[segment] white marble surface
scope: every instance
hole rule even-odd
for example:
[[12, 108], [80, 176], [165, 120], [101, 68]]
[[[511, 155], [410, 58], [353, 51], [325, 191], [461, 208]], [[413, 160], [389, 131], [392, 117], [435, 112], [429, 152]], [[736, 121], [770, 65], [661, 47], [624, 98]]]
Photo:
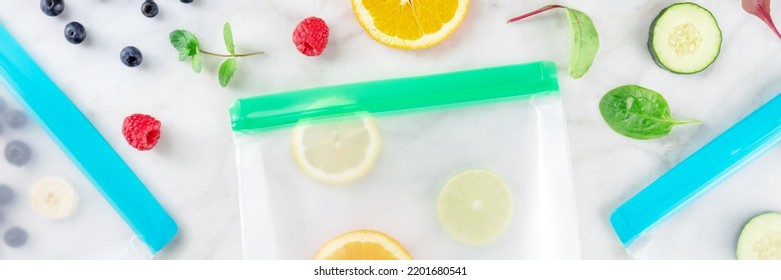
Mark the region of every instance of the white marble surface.
[[[655, 66], [646, 49], [648, 26], [659, 10], [676, 1], [559, 1], [590, 14], [601, 36], [601, 48], [592, 69], [581, 79], [574, 80], [566, 76], [570, 41], [564, 14], [557, 10], [517, 24], [504, 24], [505, 19], [550, 3], [546, 1], [474, 0], [461, 28], [442, 44], [423, 51], [401, 51], [382, 46], [368, 37], [355, 20], [348, 1], [230, 0], [197, 0], [189, 6], [174, 0], [159, 0], [160, 14], [151, 20], [140, 15], [140, 0], [116, 0], [68, 1], [65, 13], [53, 19], [40, 13], [37, 1], [0, 0], [0, 21], [18, 40], [90, 119], [178, 221], [182, 234], [158, 259], [241, 259], [236, 170], [227, 108], [235, 98], [315, 86], [433, 73], [538, 60], [552, 60], [558, 65], [571, 146], [583, 258], [591, 259], [627, 258], [606, 220], [611, 210], [656, 177], [781, 90], [781, 41], [758, 19], [745, 13], [737, 0], [699, 1], [713, 12], [721, 26], [725, 40], [720, 57], [707, 71], [693, 75], [674, 75]], [[627, 84], [640, 84], [663, 93], [671, 105], [675, 117], [702, 120], [704, 125], [677, 127], [668, 137], [651, 141], [631, 140], [615, 133], [603, 122], [596, 105], [603, 94], [612, 88]], [[168, 44], [167, 33], [176, 28], [186, 28], [198, 35], [203, 48], [215, 51], [223, 50], [221, 31], [224, 21], [232, 22], [238, 52], [264, 50], [265, 56], [239, 59], [238, 73], [229, 89], [220, 88], [215, 77], [219, 60], [205, 57], [203, 73], [194, 74], [187, 63], [178, 62], [176, 51]], [[127, 145], [119, 132], [123, 117], [136, 112], [151, 114], [163, 120], [164, 132], [158, 147], [150, 152], [138, 152]], [[298, 54], [291, 41], [291, 32], [299, 20], [309, 16], [321, 17], [331, 26], [330, 44], [322, 56], [312, 58]], [[76, 20], [84, 24], [89, 35], [83, 45], [70, 45], [62, 36], [65, 23]], [[145, 54], [142, 66], [133, 70], [121, 64], [118, 57], [121, 47], [134, 44]], [[781, 165], [781, 148], [771, 150], [754, 174], [769, 174]], [[758, 182], [773, 183], [775, 176], [768, 176]], [[781, 11], [781, 2], [774, 1], [772, 10]]]

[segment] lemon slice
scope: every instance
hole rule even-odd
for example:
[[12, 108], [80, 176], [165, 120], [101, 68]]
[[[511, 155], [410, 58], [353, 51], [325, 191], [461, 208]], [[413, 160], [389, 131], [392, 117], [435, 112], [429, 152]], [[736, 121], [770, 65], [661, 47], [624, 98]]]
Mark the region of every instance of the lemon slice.
[[485, 170], [468, 170], [457, 174], [447, 181], [438, 196], [437, 205], [438, 217], [446, 232], [454, 238], [464, 243], [472, 245], [482, 245], [492, 241], [504, 233], [510, 221], [512, 208], [512, 202], [510, 190], [502, 179], [492, 172]]
[[320, 260], [410, 260], [411, 256], [403, 246], [396, 240], [384, 233], [373, 230], [358, 230], [349, 232], [332, 239], [324, 245], [313, 259]]
[[318, 181], [325, 183], [338, 185], [350, 183], [362, 177], [373, 167], [381, 149], [381, 139], [379, 131], [373, 119], [366, 117], [361, 117], [319, 124], [312, 124], [306, 121], [300, 123], [293, 129], [292, 138], [292, 150], [297, 163], [304, 173]]
[[421, 49], [430, 47], [437, 44], [450, 36], [455, 29], [459, 26], [466, 14], [470, 0], [352, 0], [352, 7], [358, 21], [363, 28], [372, 38], [381, 43], [388, 46], [401, 49]]

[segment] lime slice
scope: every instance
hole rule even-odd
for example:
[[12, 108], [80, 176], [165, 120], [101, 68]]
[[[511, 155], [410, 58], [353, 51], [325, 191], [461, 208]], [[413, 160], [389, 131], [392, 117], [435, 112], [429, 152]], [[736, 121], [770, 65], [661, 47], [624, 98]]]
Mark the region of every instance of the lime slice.
[[294, 156], [298, 165], [304, 173], [318, 181], [329, 184], [340, 185], [352, 182], [362, 177], [373, 167], [381, 149], [381, 139], [379, 131], [374, 121], [370, 117], [354, 118], [319, 124], [311, 124], [305, 121], [299, 124], [294, 128], [292, 138], [292, 148]]
[[510, 190], [503, 180], [495, 174], [486, 170], [468, 170], [457, 174], [450, 179], [441, 190], [437, 202], [437, 209], [440, 222], [448, 234], [461, 242], [472, 245], [482, 245], [493, 241], [505, 232], [511, 218], [512, 202]]

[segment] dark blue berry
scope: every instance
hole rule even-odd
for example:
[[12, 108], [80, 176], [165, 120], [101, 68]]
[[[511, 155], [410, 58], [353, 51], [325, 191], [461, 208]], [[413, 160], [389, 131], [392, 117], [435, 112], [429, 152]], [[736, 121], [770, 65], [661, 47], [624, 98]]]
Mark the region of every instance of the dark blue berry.
[[126, 66], [131, 67], [135, 67], [141, 64], [143, 59], [142, 54], [139, 49], [133, 46], [130, 46], [123, 48], [120, 54], [120, 59]]
[[64, 34], [67, 41], [73, 44], [79, 44], [85, 40], [87, 34], [85, 29], [83, 25], [79, 23], [74, 21], [67, 24], [64, 31]]
[[180, 0], [180, 2], [188, 4], [193, 2], [193, 0]]
[[28, 145], [23, 142], [15, 140], [8, 143], [5, 148], [4, 154], [7, 161], [13, 165], [21, 167], [29, 161], [31, 157], [31, 151]]
[[64, 11], [64, 1], [62, 0], [41, 0], [40, 3], [40, 8], [44, 14], [48, 15], [49, 16], [56, 16], [60, 14]]
[[27, 232], [20, 228], [16, 227], [12, 227], [5, 233], [4, 238], [5, 243], [10, 247], [17, 248], [23, 246], [27, 242], [28, 236]]
[[14, 197], [14, 191], [10, 187], [6, 185], [0, 184], [0, 206], [8, 205], [9, 203], [13, 201]]
[[141, 10], [143, 15], [149, 18], [155, 17], [158, 13], [158, 6], [155, 2], [150, 0], [146, 0], [146, 1], [142, 3]]
[[8, 126], [9, 127], [13, 129], [17, 129], [21, 128], [25, 126], [27, 122], [27, 117], [25, 113], [21, 111], [15, 110], [11, 110], [6, 113], [5, 118], [5, 122]]

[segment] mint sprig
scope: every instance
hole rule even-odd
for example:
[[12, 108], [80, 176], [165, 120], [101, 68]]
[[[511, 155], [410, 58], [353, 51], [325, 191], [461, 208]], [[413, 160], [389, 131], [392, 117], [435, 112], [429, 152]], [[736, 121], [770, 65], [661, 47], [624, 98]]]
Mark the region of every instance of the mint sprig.
[[199, 74], [202, 69], [201, 54], [219, 57], [223, 57], [227, 58], [221, 65], [218, 72], [218, 79], [220, 84], [223, 88], [227, 86], [237, 70], [237, 62], [236, 58], [263, 54], [263, 52], [257, 52], [242, 54], [235, 53], [235, 45], [230, 24], [226, 22], [223, 27], [223, 37], [228, 54], [222, 54], [206, 51], [201, 49], [197, 37], [191, 32], [184, 30], [174, 30], [169, 35], [170, 42], [179, 53], [179, 60], [183, 61], [190, 57], [193, 71]]

